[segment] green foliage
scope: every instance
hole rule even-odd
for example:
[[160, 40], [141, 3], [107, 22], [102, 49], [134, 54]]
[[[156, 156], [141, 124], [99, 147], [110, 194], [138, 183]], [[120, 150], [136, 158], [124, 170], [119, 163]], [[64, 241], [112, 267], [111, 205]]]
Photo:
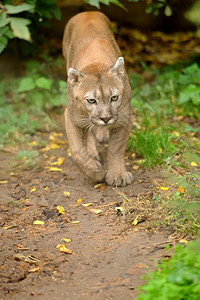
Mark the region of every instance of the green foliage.
[[42, 63], [40, 64], [34, 61], [29, 61], [27, 64], [27, 68], [26, 75], [17, 79], [9, 79], [1, 80], [0, 87], [0, 147], [3, 147], [7, 143], [23, 141], [30, 138], [30, 136], [36, 132], [42, 125], [47, 128], [50, 126], [51, 122], [46, 112], [52, 109], [56, 109], [59, 110], [67, 101], [66, 82], [61, 80], [55, 80], [51, 77], [47, 77], [48, 67], [46, 63]]
[[[165, 198], [166, 206], [171, 207], [177, 211], [178, 211], [181, 216], [181, 219], [176, 218], [176, 222], [180, 230], [185, 229], [183, 230], [187, 232], [191, 231], [195, 234], [198, 234], [198, 230], [200, 226], [200, 172], [197, 168], [190, 171], [189, 166], [191, 163], [193, 161], [200, 165], [200, 159], [197, 154], [188, 152], [184, 154], [184, 160], [188, 162], [188, 166], [182, 165], [183, 168], [188, 171], [183, 174], [182, 176], [174, 174], [168, 171], [164, 173], [165, 181], [166, 179], [167, 184], [173, 185], [173, 189], [168, 193], [168, 197], [169, 201]], [[184, 225], [184, 221], [187, 227], [184, 229]], [[185, 222], [186, 218], [190, 224]], [[182, 219], [182, 224], [180, 223]]]
[[[188, 116], [194, 118], [200, 118], [200, 84], [199, 80], [200, 76], [200, 68], [197, 63], [194, 63], [189, 66], [185, 67], [180, 71], [173, 68], [167, 68], [162, 71], [158, 70], [154, 71], [155, 77], [154, 81], [151, 83], [140, 82], [138, 76], [131, 77], [132, 93], [132, 105], [138, 116], [140, 123], [139, 128], [134, 129], [129, 138], [128, 145], [130, 151], [134, 149], [145, 158], [144, 164], [149, 167], [163, 163], [169, 163], [176, 152], [179, 153], [181, 148], [188, 148], [186, 140], [180, 139], [178, 143], [172, 143], [177, 137], [172, 133], [182, 125], [171, 120], [176, 116]], [[187, 124], [179, 129], [183, 132], [199, 132], [199, 128], [193, 128]], [[170, 126], [168, 125], [170, 121]]]
[[[173, 12], [171, 8], [167, 3], [167, 0], [156, 0], [152, 1], [150, 0], [146, 0], [146, 7], [145, 12], [148, 14], [153, 13], [154, 15], [158, 15], [161, 8], [164, 8], [164, 12], [166, 16], [170, 16], [174, 13]], [[85, 0], [87, 3], [98, 8], [99, 10], [101, 4], [107, 5], [114, 4], [126, 10], [127, 10], [125, 6], [118, 0]], [[142, 0], [129, 0], [127, 1], [135, 3], [140, 1]]]
[[9, 39], [11, 39], [15, 37], [21, 39], [31, 42], [31, 31], [34, 27], [36, 28], [40, 26], [48, 26], [48, 19], [54, 17], [60, 20], [60, 11], [57, 5], [55, 0], [26, 0], [25, 2], [14, 5], [11, 0], [6, 0], [1, 2], [0, 3], [0, 54], [6, 47]]
[[100, 8], [100, 4], [108, 5], [113, 4], [114, 4], [120, 7], [125, 9], [124, 5], [122, 3], [121, 4], [119, 0], [83, 0], [87, 3], [98, 8], [98, 9]]
[[174, 115], [181, 114], [179, 115], [194, 117], [199, 118], [200, 116], [199, 105], [200, 107], [200, 82], [198, 78], [200, 77], [200, 68], [196, 62], [178, 71], [172, 67], [165, 68], [161, 71], [159, 70], [155, 70], [155, 79], [152, 84], [146, 83], [148, 84], [143, 83], [141, 87], [133, 89], [132, 106], [133, 104], [138, 112], [146, 111], [146, 115], [156, 116], [161, 115], [161, 118]]
[[153, 299], [164, 300], [162, 299], [169, 300], [175, 299], [180, 300], [187, 300], [185, 299], [198, 300], [200, 297], [200, 254], [199, 250], [200, 246], [200, 239], [196, 242], [190, 242], [190, 244], [184, 248], [183, 246], [179, 245], [176, 246], [174, 256], [168, 261], [162, 261], [162, 263], [157, 266], [157, 270], [153, 273], [151, 273], [144, 278], [149, 281], [140, 289], [146, 293], [142, 293], [135, 299], [140, 300], [151, 300]]
[[165, 163], [170, 159], [177, 150], [177, 149], [173, 143], [171, 143], [170, 138], [172, 139], [172, 134], [170, 134], [170, 128], [161, 128], [163, 127], [151, 130], [142, 129], [144, 130], [137, 130], [131, 135], [127, 144], [130, 150], [136, 149], [137, 153], [141, 154], [144, 159], [143, 164], [144, 166], [148, 167]]

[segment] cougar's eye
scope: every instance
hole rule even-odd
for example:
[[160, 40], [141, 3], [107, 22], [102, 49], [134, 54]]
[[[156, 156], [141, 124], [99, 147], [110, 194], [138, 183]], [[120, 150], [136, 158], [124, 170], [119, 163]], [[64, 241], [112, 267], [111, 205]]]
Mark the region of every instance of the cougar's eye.
[[87, 99], [88, 103], [92, 104], [96, 104], [98, 102], [94, 99]]
[[115, 102], [113, 101], [117, 101], [119, 96], [117, 95], [113, 96], [110, 98], [110, 101]]

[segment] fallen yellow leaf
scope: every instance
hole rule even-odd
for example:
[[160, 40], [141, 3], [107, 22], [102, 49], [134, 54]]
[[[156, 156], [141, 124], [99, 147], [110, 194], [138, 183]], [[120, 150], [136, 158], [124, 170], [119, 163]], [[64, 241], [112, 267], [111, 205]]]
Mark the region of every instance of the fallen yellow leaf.
[[31, 191], [31, 192], [35, 192], [36, 190], [36, 188], [32, 188]]
[[58, 144], [54, 143], [53, 142], [50, 146], [50, 149], [59, 149], [60, 147]]
[[159, 189], [163, 191], [166, 191], [170, 188], [164, 187], [157, 187], [155, 188]]
[[97, 189], [103, 190], [107, 187], [103, 184], [101, 183], [97, 184], [93, 187]]
[[44, 189], [45, 191], [49, 191], [49, 187], [47, 186], [45, 186]]
[[5, 184], [9, 182], [6, 180], [2, 180], [4, 181], [0, 181], [0, 184]]
[[51, 167], [47, 169], [49, 169], [49, 171], [54, 172], [61, 172], [64, 170], [56, 167]]
[[66, 191], [64, 191], [64, 196], [70, 197], [70, 192]]
[[77, 202], [77, 204], [79, 204], [84, 200], [82, 199], [78, 199]]
[[59, 157], [57, 160], [57, 161], [49, 163], [52, 165], [58, 165], [58, 166], [62, 165], [65, 159], [64, 157]]
[[136, 171], [140, 168], [139, 167], [138, 165], [135, 165], [131, 168], [134, 168], [132, 169]]
[[63, 133], [61, 133], [53, 132], [52, 134], [56, 137], [62, 137], [63, 135]]
[[188, 240], [184, 239], [180, 239], [179, 242], [181, 243], [188, 244], [190, 242]]
[[90, 212], [94, 214], [101, 214], [103, 211], [100, 209], [89, 209]]
[[60, 250], [60, 252], [68, 254], [71, 254], [72, 252], [73, 251], [65, 247], [65, 245], [63, 245], [59, 248]]
[[65, 238], [64, 238], [61, 240], [67, 243], [71, 242], [71, 239]]
[[197, 167], [198, 165], [196, 162], [192, 161], [191, 164], [192, 167]]
[[94, 187], [94, 188], [98, 188], [98, 187], [102, 186], [102, 183], [98, 183], [100, 184], [96, 184]]
[[87, 207], [92, 206], [94, 204], [92, 203], [85, 203], [87, 204], [82, 204], [82, 206]]
[[44, 225], [44, 221], [37, 220], [32, 223], [35, 225]]
[[42, 148], [43, 149], [39, 150], [43, 152], [48, 151], [52, 149], [59, 149], [60, 147], [58, 144], [54, 143], [46, 145], [46, 147]]
[[57, 161], [58, 165], [62, 165], [65, 159], [64, 157], [59, 157]]
[[49, 137], [50, 142], [51, 141], [54, 141], [55, 139], [55, 137], [53, 133], [51, 133]]
[[57, 249], [63, 246], [65, 246], [65, 244], [58, 244], [56, 247]]
[[72, 221], [71, 224], [79, 224], [81, 222], [79, 221]]
[[138, 217], [140, 216], [138, 216], [133, 220], [132, 225], [136, 226], [138, 223]]
[[169, 189], [166, 187], [161, 187], [159, 188], [163, 191], [167, 191]]
[[28, 269], [28, 273], [33, 273], [38, 271], [39, 269], [39, 267], [35, 267], [37, 268], [33, 268], [29, 270]]
[[57, 209], [60, 214], [64, 214], [65, 213], [65, 209], [61, 206], [59, 205], [58, 204]]
[[178, 192], [184, 194], [184, 189], [181, 185], [178, 189]]

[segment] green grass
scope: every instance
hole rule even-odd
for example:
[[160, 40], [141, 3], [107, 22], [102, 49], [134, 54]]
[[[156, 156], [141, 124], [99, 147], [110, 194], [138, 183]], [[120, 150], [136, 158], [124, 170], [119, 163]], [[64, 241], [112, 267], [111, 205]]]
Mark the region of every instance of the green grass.
[[[163, 214], [163, 218], [157, 220], [157, 226], [173, 228], [175, 230], [194, 235], [198, 235], [200, 224], [200, 188], [199, 184], [200, 180], [200, 174], [199, 170], [200, 162], [200, 143], [199, 136], [200, 130], [199, 126], [200, 108], [200, 66], [196, 63], [191, 63], [191, 65], [185, 66], [181, 65], [166, 67], [162, 70], [150, 70], [145, 66], [145, 77], [135, 74], [131, 77], [132, 93], [132, 105], [134, 113], [134, 122], [135, 127], [131, 133], [127, 145], [130, 151], [134, 151], [136, 154], [135, 162], [145, 167], [152, 168], [162, 166], [162, 181], [161, 185], [169, 187], [167, 192], [158, 191], [152, 199], [153, 203], [158, 205], [164, 209]], [[177, 192], [180, 187], [184, 189], [183, 193]]]
[[194, 300], [198, 300], [200, 297], [200, 254], [199, 250], [200, 246], [200, 239], [196, 242], [191, 242], [188, 246], [184, 247], [180, 245], [176, 246], [174, 256], [168, 261], [164, 261], [157, 265], [157, 270], [153, 273], [151, 273], [145, 276], [147, 282], [140, 290], [146, 293], [142, 293], [135, 299], [140, 300], [150, 300], [154, 299], [163, 300], [169, 300], [174, 299], [181, 300], [185, 300], [189, 299]]
[[177, 147], [172, 143], [172, 138], [171, 130], [167, 128], [160, 128], [152, 130], [144, 130], [146, 129], [137, 130], [131, 135], [128, 142], [128, 146], [130, 150], [135, 150], [144, 158], [143, 165], [147, 167], [150, 167], [155, 165], [159, 165], [167, 162], [173, 155], [177, 151]]

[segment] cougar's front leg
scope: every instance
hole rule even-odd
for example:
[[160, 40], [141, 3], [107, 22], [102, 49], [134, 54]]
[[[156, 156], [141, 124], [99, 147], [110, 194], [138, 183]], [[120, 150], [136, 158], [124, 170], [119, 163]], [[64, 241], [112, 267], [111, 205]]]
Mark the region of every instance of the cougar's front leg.
[[131, 124], [130, 124], [126, 127], [128, 128], [123, 127], [114, 129], [111, 133], [110, 140], [108, 147], [108, 172], [106, 176], [106, 182], [108, 185], [119, 186], [125, 186], [131, 183], [132, 181], [132, 174], [126, 170], [124, 159], [125, 153], [126, 144], [129, 136]]
[[72, 121], [68, 114], [68, 110], [66, 108], [65, 113], [65, 124], [67, 135], [72, 156], [74, 160], [78, 166], [86, 175], [90, 177], [95, 181], [101, 181], [103, 180], [105, 175], [101, 164], [98, 160], [93, 158], [92, 156], [88, 154], [86, 146], [84, 145], [83, 136], [83, 131], [82, 129], [77, 127]]
[[96, 143], [96, 139], [92, 130], [89, 130], [87, 133], [87, 151], [90, 156], [91, 157], [95, 160], [100, 162], [100, 159], [99, 154], [97, 150]]

